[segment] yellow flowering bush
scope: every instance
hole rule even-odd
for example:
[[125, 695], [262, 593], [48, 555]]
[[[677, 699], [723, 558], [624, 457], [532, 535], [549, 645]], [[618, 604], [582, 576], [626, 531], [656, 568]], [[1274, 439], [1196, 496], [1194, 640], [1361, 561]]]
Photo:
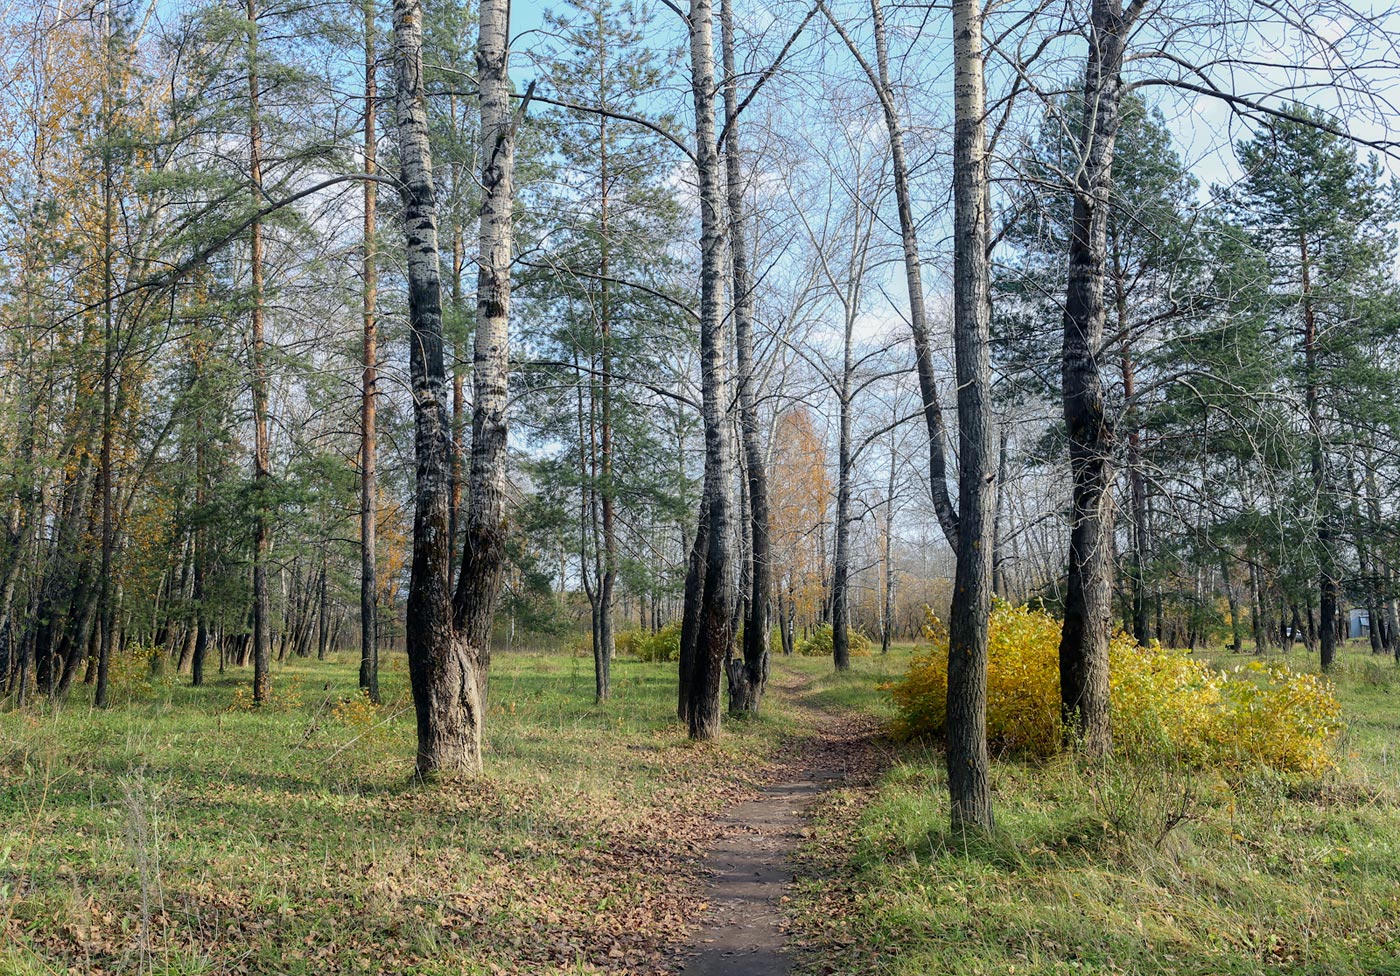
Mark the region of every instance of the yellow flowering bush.
[[303, 705], [302, 680], [301, 675], [292, 675], [288, 681], [271, 683], [267, 700], [260, 706], [254, 702], [251, 686], [240, 685], [235, 688], [228, 708], [229, 712], [251, 712], [261, 707], [266, 710], [286, 711], [299, 708]]
[[[1339, 705], [1331, 684], [1317, 675], [1295, 672], [1279, 662], [1256, 662], [1224, 672], [1179, 652], [1142, 646], [1121, 632], [1110, 644], [1110, 681], [1115, 747], [1126, 754], [1168, 756], [1196, 764], [1263, 767], [1316, 774], [1331, 766], [1331, 745], [1342, 730]], [[993, 609], [989, 634], [987, 733], [994, 748], [1044, 757], [1060, 750], [1063, 740], [1059, 703], [1058, 653], [1061, 624], [1047, 613], [999, 603]], [[929, 652], [915, 656], [904, 678], [889, 687], [898, 712], [897, 731], [909, 736], [942, 733], [946, 719], [947, 673], [947, 638], [930, 612], [925, 634], [935, 643]]]
[[137, 645], [121, 650], [114, 648], [109, 664], [108, 677], [110, 687], [114, 693], [139, 697], [152, 691], [154, 684], [153, 663], [159, 658], [160, 650], [154, 647]]
[[[817, 656], [828, 657], [833, 654], [834, 631], [830, 624], [820, 624], [806, 637], [796, 641], [795, 652], [802, 656]], [[871, 657], [871, 641], [865, 634], [853, 628], [848, 628], [847, 635], [850, 657]]]

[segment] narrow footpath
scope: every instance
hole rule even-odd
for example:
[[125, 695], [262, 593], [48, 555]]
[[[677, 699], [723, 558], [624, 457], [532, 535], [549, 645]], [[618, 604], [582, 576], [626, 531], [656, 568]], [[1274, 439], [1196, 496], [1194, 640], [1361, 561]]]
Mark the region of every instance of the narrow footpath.
[[791, 740], [777, 756], [772, 783], [761, 790], [760, 798], [732, 805], [719, 820], [721, 835], [705, 859], [709, 880], [707, 917], [682, 961], [682, 976], [783, 976], [793, 971], [795, 958], [788, 942], [788, 921], [785, 908], [796, 870], [793, 856], [808, 831], [808, 815], [812, 806], [826, 789], [868, 781], [882, 765], [878, 724], [871, 716], [830, 712], [803, 702], [803, 686], [772, 686], [770, 693], [792, 697], [811, 718], [812, 731]]

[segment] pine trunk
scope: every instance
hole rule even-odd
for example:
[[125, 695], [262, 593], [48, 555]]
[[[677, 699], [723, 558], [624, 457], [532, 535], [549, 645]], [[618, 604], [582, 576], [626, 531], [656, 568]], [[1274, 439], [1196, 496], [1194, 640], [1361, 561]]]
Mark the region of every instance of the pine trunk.
[[1113, 542], [1112, 467], [1114, 432], [1106, 410], [1100, 357], [1104, 334], [1107, 236], [1112, 168], [1122, 90], [1120, 73], [1126, 29], [1119, 0], [1095, 0], [1081, 111], [1080, 153], [1069, 253], [1062, 356], [1063, 410], [1069, 441], [1072, 493], [1071, 528], [1064, 627], [1059, 651], [1062, 712], [1068, 737], [1088, 756], [1105, 756], [1113, 750], [1109, 701], [1108, 647], [1112, 623], [1111, 567]]

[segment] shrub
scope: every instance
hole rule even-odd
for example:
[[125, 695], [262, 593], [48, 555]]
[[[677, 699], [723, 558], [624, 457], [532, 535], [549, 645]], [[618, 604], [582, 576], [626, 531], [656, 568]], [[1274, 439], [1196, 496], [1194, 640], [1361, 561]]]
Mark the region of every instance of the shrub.
[[[654, 633], [634, 632], [637, 636], [627, 642], [628, 652], [643, 662], [669, 662], [678, 660], [680, 651], [681, 626], [680, 622], [672, 622]], [[623, 645], [619, 642], [618, 649], [622, 650]]]
[[[1110, 676], [1115, 745], [1122, 753], [1236, 767], [1262, 767], [1315, 774], [1331, 766], [1331, 746], [1341, 731], [1340, 708], [1330, 683], [1317, 675], [1294, 672], [1281, 663], [1254, 662], [1228, 671], [1217, 670], [1180, 652], [1142, 646], [1120, 632], [1110, 645]], [[993, 610], [989, 636], [987, 733], [994, 748], [1043, 757], [1060, 750], [1063, 740], [1059, 706], [1058, 652], [1061, 624], [1046, 612], [998, 603]], [[905, 735], [940, 734], [946, 721], [947, 639], [934, 637], [937, 629], [931, 615], [927, 635], [936, 642], [929, 652], [916, 656], [904, 678], [889, 687], [899, 715], [897, 729]]]
[[648, 631], [634, 628], [617, 633], [614, 638], [616, 651], [619, 655], [628, 656], [637, 656], [639, 644], [649, 636]]
[[[810, 635], [796, 641], [795, 653], [804, 656], [832, 656], [834, 635], [832, 625], [822, 624], [813, 630]], [[851, 657], [866, 657], [871, 655], [871, 640], [857, 629], [848, 629], [848, 642]]]

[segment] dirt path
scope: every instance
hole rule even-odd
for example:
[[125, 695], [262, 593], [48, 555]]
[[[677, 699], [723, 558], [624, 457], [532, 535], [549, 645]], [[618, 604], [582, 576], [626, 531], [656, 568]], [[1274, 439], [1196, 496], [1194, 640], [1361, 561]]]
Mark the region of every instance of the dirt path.
[[[795, 960], [787, 948], [787, 923], [784, 906], [795, 871], [792, 857], [806, 832], [807, 812], [823, 791], [871, 775], [877, 724], [867, 716], [842, 715], [807, 707], [813, 723], [812, 734], [792, 740], [779, 755], [773, 782], [762, 790], [759, 798], [732, 806], [719, 821], [721, 835], [704, 862], [710, 877], [708, 894], [709, 914], [680, 970], [683, 976], [782, 976], [791, 972]], [[801, 687], [774, 689], [800, 702]]]

